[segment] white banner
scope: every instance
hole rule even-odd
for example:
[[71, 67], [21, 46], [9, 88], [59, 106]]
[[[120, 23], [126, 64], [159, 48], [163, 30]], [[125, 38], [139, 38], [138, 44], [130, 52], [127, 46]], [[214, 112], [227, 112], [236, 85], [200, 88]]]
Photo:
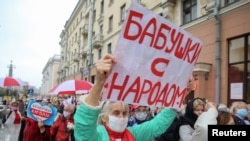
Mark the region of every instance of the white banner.
[[160, 107], [170, 107], [179, 108], [184, 100], [188, 79], [192, 72], [194, 65], [196, 62], [200, 53], [202, 45], [201, 41], [166, 19], [139, 5], [133, 2], [132, 3], [130, 9], [127, 16], [128, 16], [121, 31], [114, 54], [117, 59], [117, 63], [114, 65], [111, 73], [107, 79], [103, 91], [102, 100], [121, 101], [132, 104], [136, 104]]

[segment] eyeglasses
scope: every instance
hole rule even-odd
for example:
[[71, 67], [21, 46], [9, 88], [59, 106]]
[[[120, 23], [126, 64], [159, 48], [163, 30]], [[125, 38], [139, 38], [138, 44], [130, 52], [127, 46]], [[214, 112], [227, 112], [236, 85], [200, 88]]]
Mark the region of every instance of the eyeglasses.
[[148, 110], [147, 109], [143, 110], [138, 110], [140, 109], [134, 111], [135, 113], [142, 112], [148, 112]]

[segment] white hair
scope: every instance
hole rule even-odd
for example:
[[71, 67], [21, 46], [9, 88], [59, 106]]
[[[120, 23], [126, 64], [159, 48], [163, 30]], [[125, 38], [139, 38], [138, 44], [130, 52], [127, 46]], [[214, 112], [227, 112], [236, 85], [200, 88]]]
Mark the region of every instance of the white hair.
[[[110, 108], [110, 105], [113, 103], [117, 103], [115, 102], [106, 101], [104, 102], [103, 103], [101, 112], [98, 117], [97, 124], [103, 124], [103, 122], [101, 118], [104, 116], [107, 116], [109, 111], [113, 109]], [[121, 102], [123, 106], [126, 110], [128, 113], [129, 111], [129, 105], [123, 102]]]

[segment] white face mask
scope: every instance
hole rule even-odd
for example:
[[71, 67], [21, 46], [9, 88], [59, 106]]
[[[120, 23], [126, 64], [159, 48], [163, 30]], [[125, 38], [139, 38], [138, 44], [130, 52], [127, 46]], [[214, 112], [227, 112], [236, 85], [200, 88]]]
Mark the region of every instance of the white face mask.
[[139, 113], [135, 113], [135, 118], [140, 121], [142, 121], [146, 120], [147, 116], [147, 112], [137, 112]]
[[108, 125], [113, 131], [118, 132], [122, 132], [126, 129], [128, 121], [128, 117], [123, 118], [119, 118], [114, 116], [109, 115], [109, 120]]
[[66, 117], [70, 115], [71, 113], [64, 111], [63, 112], [64, 117]]

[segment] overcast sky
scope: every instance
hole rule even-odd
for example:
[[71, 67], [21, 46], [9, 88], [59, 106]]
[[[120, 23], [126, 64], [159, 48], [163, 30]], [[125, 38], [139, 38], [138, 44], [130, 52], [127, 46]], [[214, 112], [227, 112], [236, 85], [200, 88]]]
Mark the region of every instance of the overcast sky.
[[10, 61], [13, 60], [14, 69], [13, 72], [13, 77], [19, 78], [24, 81], [27, 81], [31, 86], [40, 87], [42, 83], [42, 71], [50, 57], [53, 57], [54, 54], [60, 54], [60, 44], [59, 46], [60, 38], [60, 34], [63, 29], [66, 22], [69, 18], [75, 7], [78, 1], [79, 0], [0, 0], [0, 77], [4, 77], [8, 75], [8, 66], [10, 65]]

